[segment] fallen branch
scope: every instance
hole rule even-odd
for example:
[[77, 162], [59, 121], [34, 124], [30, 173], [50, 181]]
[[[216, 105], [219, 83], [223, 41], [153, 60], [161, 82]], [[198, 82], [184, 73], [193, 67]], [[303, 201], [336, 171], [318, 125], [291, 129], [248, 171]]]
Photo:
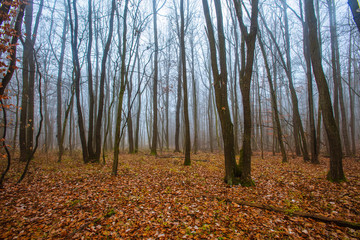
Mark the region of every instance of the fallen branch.
[[[342, 227], [346, 227], [358, 230], [360, 229], [360, 223], [345, 221], [345, 220], [330, 218], [323, 216], [320, 215], [297, 211], [292, 211], [288, 209], [280, 208], [272, 206], [263, 205], [261, 204], [244, 201], [234, 201], [227, 199], [223, 201], [230, 203], [235, 203], [239, 205], [253, 207], [270, 211], [278, 212], [293, 216], [296, 216], [305, 218], [309, 218], [322, 222], [329, 223], [333, 223], [337, 225]], [[222, 200], [218, 198], [217, 198], [217, 200]]]

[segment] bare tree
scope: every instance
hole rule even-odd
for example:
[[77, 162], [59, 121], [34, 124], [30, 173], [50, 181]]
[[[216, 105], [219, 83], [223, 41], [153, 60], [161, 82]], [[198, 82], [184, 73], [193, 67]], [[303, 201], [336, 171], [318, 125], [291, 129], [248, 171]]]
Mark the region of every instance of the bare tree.
[[185, 158], [184, 165], [191, 165], [190, 154], [191, 149], [190, 134], [189, 118], [188, 109], [187, 81], [186, 62], [185, 39], [185, 31], [184, 10], [184, 0], [180, 0], [180, 13], [181, 17], [180, 38], [180, 43], [181, 55], [183, 83], [184, 101], [184, 106], [185, 138]]
[[240, 157], [240, 163], [241, 177], [242, 185], [252, 185], [254, 184], [251, 178], [251, 130], [252, 126], [251, 119], [250, 91], [255, 48], [256, 39], [258, 24], [258, 0], [254, 0], [251, 2], [250, 33], [244, 23], [243, 19], [242, 8], [241, 4], [239, 0], [234, 0], [235, 9], [241, 32], [246, 44], [247, 50], [245, 56], [245, 50], [243, 47], [241, 57], [243, 58], [242, 62], [246, 64], [244, 66], [242, 63], [242, 69], [239, 77], [240, 87], [242, 94], [243, 105], [244, 123], [244, 132], [242, 150], [242, 154]]
[[152, 6], [153, 8], [153, 17], [154, 37], [154, 42], [155, 46], [154, 55], [154, 66], [153, 87], [153, 129], [151, 150], [151, 154], [156, 155], [157, 153], [158, 130], [157, 116], [158, 116], [157, 104], [158, 80], [158, 54], [159, 50], [158, 43], [157, 22], [157, 17], [156, 0], [153, 0]]
[[226, 55], [225, 38], [223, 26], [223, 20], [220, 0], [215, 0], [215, 5], [217, 21], [219, 56], [220, 70], [218, 66], [217, 50], [214, 31], [211, 20], [209, 8], [207, 0], [202, 0], [205, 19], [206, 19], [207, 32], [210, 48], [211, 60], [211, 64], [213, 76], [216, 101], [216, 105], [220, 120], [222, 129], [222, 133], [224, 145], [225, 165], [225, 182], [230, 185], [237, 184], [239, 183], [239, 172], [236, 164], [234, 148], [234, 138], [233, 125], [231, 121], [230, 110], [227, 97], [227, 76]]
[[333, 110], [330, 97], [328, 85], [322, 68], [318, 38], [317, 33], [317, 22], [314, 9], [313, 0], [305, 0], [305, 9], [306, 21], [308, 25], [309, 29], [310, 48], [311, 58], [313, 69], [314, 74], [318, 89], [319, 95], [319, 99], [326, 131], [329, 143], [330, 151], [330, 170], [328, 174], [328, 179], [331, 181], [338, 182], [345, 181], [345, 176], [343, 171], [342, 158], [342, 152], [340, 135], [338, 129], [333, 113]]
[[25, 9], [25, 20], [24, 18], [26, 36], [24, 44], [23, 53], [23, 86], [21, 107], [20, 120], [20, 132], [19, 136], [20, 150], [20, 161], [26, 161], [31, 153], [33, 148], [34, 122], [34, 101], [35, 79], [35, 70], [34, 51], [37, 33], [39, 25], [40, 18], [42, 13], [43, 5], [44, 0], [41, 0], [40, 5], [38, 12], [36, 16], [34, 27], [34, 29], [32, 25], [33, 21], [33, 2], [28, 3]]

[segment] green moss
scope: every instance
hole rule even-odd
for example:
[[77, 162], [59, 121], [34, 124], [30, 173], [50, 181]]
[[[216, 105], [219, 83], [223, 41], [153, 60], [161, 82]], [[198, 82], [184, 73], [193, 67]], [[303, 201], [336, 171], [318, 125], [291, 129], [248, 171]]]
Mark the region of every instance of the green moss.
[[107, 218], [111, 217], [112, 216], [116, 213], [114, 209], [112, 208], [108, 210], [104, 217]]
[[246, 187], [250, 187], [255, 186], [255, 184], [253, 180], [251, 179], [240, 179], [240, 182], [241, 186]]
[[347, 182], [347, 180], [345, 176], [343, 177], [345, 178], [339, 179], [334, 179], [331, 177], [330, 170], [327, 174], [327, 180], [331, 182], [336, 183]]

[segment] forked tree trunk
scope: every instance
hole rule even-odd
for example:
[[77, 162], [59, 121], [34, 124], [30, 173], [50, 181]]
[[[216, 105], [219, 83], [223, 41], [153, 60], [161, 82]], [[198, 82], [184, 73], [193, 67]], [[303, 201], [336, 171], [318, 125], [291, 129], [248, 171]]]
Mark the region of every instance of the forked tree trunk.
[[213, 73], [216, 104], [222, 128], [222, 133], [224, 145], [225, 165], [225, 182], [230, 185], [237, 184], [239, 183], [238, 177], [239, 177], [235, 158], [234, 145], [234, 137], [233, 126], [231, 119], [227, 96], [227, 75], [226, 56], [225, 39], [221, 6], [220, 0], [215, 0], [215, 4], [217, 20], [219, 54], [220, 70], [219, 72], [217, 61], [218, 61], [216, 43], [208, 4], [207, 0], [202, 0], [204, 13], [206, 21], [207, 31], [210, 47], [211, 59], [212, 73]]
[[303, 7], [302, 0], [298, 1], [300, 2], [301, 19], [303, 30], [303, 51], [305, 59], [306, 67], [306, 75], [307, 81], [309, 114], [310, 136], [310, 145], [311, 159], [311, 163], [315, 164], [319, 164], [318, 154], [319, 154], [317, 146], [317, 140], [315, 124], [314, 110], [313, 89], [311, 67], [310, 51], [309, 44], [309, 32], [307, 24], [304, 19], [303, 12]]
[[246, 65], [242, 64], [242, 70], [240, 74], [240, 86], [242, 94], [243, 103], [244, 125], [244, 134], [243, 139], [242, 154], [240, 157], [241, 185], [252, 185], [254, 184], [251, 178], [251, 133], [252, 125], [251, 118], [250, 91], [255, 47], [258, 24], [258, 0], [253, 0], [251, 4], [251, 15], [250, 20], [251, 24], [249, 33], [243, 21], [242, 10], [241, 4], [239, 0], [234, 0], [235, 9], [241, 32], [244, 38], [246, 45], [246, 61], [244, 50], [242, 50], [242, 62]]

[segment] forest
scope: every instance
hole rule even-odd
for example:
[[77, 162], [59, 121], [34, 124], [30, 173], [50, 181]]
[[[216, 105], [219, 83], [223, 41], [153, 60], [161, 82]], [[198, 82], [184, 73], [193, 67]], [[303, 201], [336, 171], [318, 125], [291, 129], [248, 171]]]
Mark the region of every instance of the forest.
[[360, 238], [360, 110], [360, 6], [357, 0], [110, 0], [0, 0], [0, 239], [356, 239]]

